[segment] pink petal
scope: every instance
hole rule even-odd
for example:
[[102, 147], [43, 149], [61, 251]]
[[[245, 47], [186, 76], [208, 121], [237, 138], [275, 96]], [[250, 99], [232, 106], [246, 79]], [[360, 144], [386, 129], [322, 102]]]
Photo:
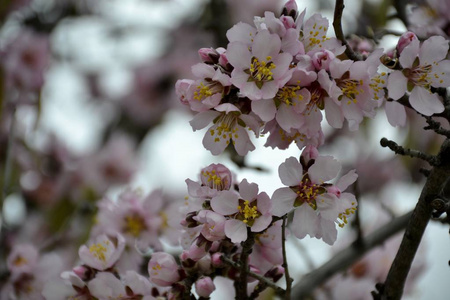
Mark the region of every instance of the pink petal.
[[273, 99], [262, 99], [260, 100], [251, 102], [251, 106], [252, 110], [256, 115], [260, 117], [262, 121], [267, 122], [271, 121], [275, 116], [276, 112], [276, 107], [274, 102]]
[[233, 42], [228, 45], [228, 46], [226, 54], [228, 60], [231, 65], [240, 70], [249, 68], [250, 67], [252, 55], [248, 49], [248, 47], [246, 44], [238, 42]]
[[282, 188], [275, 190], [275, 191], [272, 196], [272, 203], [273, 205], [272, 210], [272, 214], [275, 216], [281, 217], [292, 210], [294, 203], [295, 200], [297, 196], [290, 188]]
[[251, 231], [254, 232], [260, 232], [266, 229], [270, 224], [272, 220], [272, 216], [270, 215], [261, 215], [263, 216], [258, 217], [253, 224], [252, 228], [251, 226]]
[[405, 93], [407, 89], [407, 78], [403, 75], [401, 71], [396, 70], [391, 73], [388, 78], [388, 82], [387, 86], [389, 98], [392, 98], [393, 100], [397, 100], [402, 97]]
[[291, 229], [295, 236], [300, 239], [304, 238], [307, 234], [312, 237], [316, 237], [318, 229], [318, 216], [314, 210], [307, 204], [303, 204], [295, 210], [294, 215], [292, 222]]
[[216, 111], [207, 111], [196, 114], [193, 119], [189, 122], [191, 126], [194, 131], [205, 128], [208, 124], [210, 124], [219, 114], [221, 114]]
[[213, 198], [212, 198], [210, 203], [213, 210], [218, 213], [224, 215], [230, 215], [235, 213], [238, 212], [238, 196], [235, 192], [231, 191], [222, 191], [222, 192]]
[[242, 222], [242, 221], [234, 219], [231, 219], [226, 221], [225, 226], [225, 233], [228, 238], [230, 238], [233, 243], [239, 243], [246, 240], [247, 238], [247, 225]]
[[435, 113], [439, 113], [444, 111], [444, 107], [438, 95], [435, 94], [417, 85], [412, 91], [409, 100], [412, 107], [417, 111], [427, 116], [430, 116]]
[[357, 180], [358, 176], [355, 170], [352, 170], [350, 171], [339, 179], [336, 184], [336, 187], [338, 187], [340, 191], [344, 191], [345, 190], [352, 184]]
[[258, 191], [258, 185], [255, 183], [250, 183], [246, 180], [248, 179], [243, 179], [239, 185], [239, 193], [242, 199], [246, 200], [251, 201], [257, 197]]
[[433, 36], [428, 39], [424, 41], [420, 49], [419, 54], [419, 60], [421, 65], [431, 65], [435, 62], [439, 62], [446, 58], [448, 51], [449, 47], [448, 40], [441, 36]]
[[386, 101], [385, 105], [385, 109], [386, 115], [390, 124], [395, 127], [398, 126], [402, 127], [406, 125], [406, 114], [405, 107], [399, 103], [398, 103], [394, 101]]
[[256, 36], [252, 45], [252, 54], [260, 60], [265, 61], [268, 56], [275, 57], [280, 52], [281, 46], [281, 42], [280, 37], [276, 34], [272, 34], [267, 30], [261, 30]]
[[419, 40], [414, 40], [406, 47], [405, 47], [400, 56], [399, 61], [402, 67], [405, 68], [411, 68], [416, 58], [419, 53], [419, 48], [420, 44]]
[[294, 186], [299, 184], [300, 183], [303, 176], [303, 170], [302, 166], [299, 162], [295, 157], [289, 157], [278, 168], [279, 176], [283, 184], [287, 186]]
[[331, 156], [319, 156], [315, 161], [313, 165], [308, 169], [308, 173], [310, 178], [313, 183], [322, 183], [331, 180], [337, 176], [341, 168], [341, 164], [335, 159]]

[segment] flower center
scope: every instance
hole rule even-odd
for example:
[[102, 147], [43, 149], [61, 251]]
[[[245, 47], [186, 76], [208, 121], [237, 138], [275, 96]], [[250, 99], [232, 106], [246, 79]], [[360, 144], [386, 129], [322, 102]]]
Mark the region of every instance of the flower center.
[[89, 249], [89, 252], [93, 254], [93, 256], [103, 262], [107, 261], [106, 260], [106, 256], [107, 248], [106, 246], [108, 246], [110, 242], [108, 241], [103, 241], [102, 243], [92, 244]]
[[318, 184], [312, 183], [306, 175], [305, 175], [299, 185], [291, 188], [297, 195], [297, 197], [294, 203], [294, 207], [300, 206], [306, 202], [309, 206], [315, 210], [317, 209], [316, 198], [317, 196], [326, 192], [325, 188]]
[[229, 114], [222, 114], [216, 122], [218, 125], [213, 128], [210, 129], [210, 132], [211, 136], [216, 136], [214, 140], [214, 142], [220, 142], [222, 138], [223, 139], [227, 140], [227, 144], [229, 143], [229, 139], [233, 138], [233, 134], [234, 134], [234, 138], [238, 138], [237, 129], [236, 127], [237, 119], [235, 115], [231, 113], [227, 113]]
[[284, 103], [289, 106], [295, 106], [296, 104], [295, 100], [303, 100], [303, 96], [299, 94], [297, 94], [297, 91], [301, 89], [300, 88], [299, 86], [286, 86], [278, 90], [276, 97], [280, 102], [280, 103]]
[[209, 187], [213, 189], [220, 190], [222, 190], [226, 187], [224, 186], [228, 186], [228, 183], [226, 178], [222, 179], [219, 175], [218, 176], [216, 170], [211, 170], [213, 171], [206, 171], [202, 172], [202, 175], [207, 178], [207, 182]]
[[261, 62], [258, 58], [254, 57], [253, 56], [252, 61], [250, 67], [247, 71], [247, 74], [248, 72], [250, 76], [248, 80], [249, 81], [255, 81], [256, 85], [260, 88], [261, 88], [264, 82], [273, 80], [273, 74], [272, 70], [276, 68], [276, 65], [271, 61], [272, 57], [267, 55], [266, 60], [267, 61], [261, 60]]
[[28, 262], [24, 257], [20, 256], [19, 256], [14, 260], [13, 265], [18, 267], [24, 265]]
[[146, 228], [145, 222], [142, 217], [136, 214], [131, 215], [125, 216], [125, 220], [124, 232], [128, 233], [134, 237], [138, 237], [142, 231]]
[[[416, 67], [409, 69], [405, 69], [402, 71], [404, 76], [408, 78], [408, 82], [410, 85], [423, 87], [426, 89], [430, 89], [431, 82], [430, 73], [432, 69], [431, 65], [422, 66], [420, 65]], [[436, 73], [435, 76], [439, 77]]]
[[343, 96], [348, 98], [347, 104], [356, 103], [357, 103], [357, 101], [356, 97], [365, 92], [364, 91], [360, 86], [363, 84], [363, 80], [347, 79], [339, 79], [337, 80], [336, 81], [337, 85], [341, 90], [343, 94]]
[[254, 200], [251, 204], [248, 200], [240, 200], [240, 203], [237, 208], [239, 212], [238, 220], [239, 219], [240, 219], [246, 224], [250, 226], [252, 226], [256, 218], [257, 218], [261, 215], [258, 211], [255, 201]]
[[211, 81], [212, 82], [207, 82], [206, 85], [202, 82], [197, 86], [197, 90], [194, 93], [194, 99], [200, 101], [204, 100], [204, 99], [213, 95], [217, 93], [223, 92], [223, 88], [221, 84], [217, 82], [206, 79], [207, 81]]

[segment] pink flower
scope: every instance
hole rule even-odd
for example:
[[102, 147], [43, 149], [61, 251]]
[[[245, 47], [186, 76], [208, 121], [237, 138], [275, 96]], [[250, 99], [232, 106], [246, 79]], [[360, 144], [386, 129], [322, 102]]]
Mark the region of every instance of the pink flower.
[[240, 110], [232, 104], [226, 103], [218, 106], [213, 110], [202, 112], [196, 115], [190, 123], [194, 131], [205, 127], [211, 122], [215, 123], [207, 131], [203, 139], [203, 144], [206, 149], [210, 150], [213, 155], [218, 155], [223, 152], [228, 145], [232, 141], [237, 153], [242, 156], [255, 149], [255, 147], [251, 141], [245, 128], [248, 127], [256, 133], [259, 133], [259, 125], [256, 119], [250, 115], [241, 114]]
[[31, 30], [22, 30], [19, 34], [6, 48], [5, 51], [0, 61], [2, 63], [5, 70], [5, 80], [8, 87], [21, 89], [23, 91], [38, 91], [44, 83], [44, 74], [49, 65], [50, 59], [50, 47], [48, 35], [39, 34]]
[[16, 245], [8, 256], [7, 261], [7, 265], [8, 269], [11, 273], [12, 278], [17, 278], [24, 274], [32, 274], [37, 264], [39, 256], [38, 250], [32, 245], [28, 244], [21, 245]]
[[231, 186], [232, 182], [232, 176], [231, 172], [228, 168], [221, 164], [212, 164], [207, 167], [201, 170], [201, 180], [202, 184], [218, 191], [225, 190], [229, 190]]
[[260, 232], [267, 228], [272, 221], [271, 208], [271, 201], [268, 195], [264, 192], [258, 194], [258, 185], [254, 183], [249, 183], [245, 178], [239, 185], [239, 194], [232, 191], [223, 191], [211, 200], [211, 206], [214, 211], [223, 215], [227, 215], [231, 218], [225, 221], [225, 234], [234, 243], [238, 243], [247, 239], [247, 227], [250, 227], [252, 232]]
[[393, 100], [397, 100], [403, 96], [408, 91], [410, 92], [409, 101], [412, 107], [417, 111], [427, 116], [442, 112], [444, 108], [439, 96], [431, 91], [431, 87], [448, 87], [450, 84], [450, 61], [445, 59], [449, 48], [448, 41], [439, 36], [434, 36], [424, 41], [421, 46], [419, 40], [412, 40], [409, 45], [405, 47], [400, 56], [399, 61], [403, 70], [397, 70], [392, 72], [389, 77], [387, 86], [389, 95]]
[[269, 99], [275, 96], [279, 88], [283, 86], [290, 77], [289, 66], [292, 60], [292, 55], [287, 53], [280, 53], [281, 47], [281, 38], [276, 34], [272, 34], [267, 30], [261, 30], [255, 36], [250, 49], [247, 44], [240, 42], [232, 42], [228, 45], [227, 52], [227, 57], [230, 63], [234, 68], [231, 74], [231, 80], [232, 84], [239, 88], [242, 95], [252, 100]]
[[112, 267], [117, 261], [120, 257], [124, 249], [125, 245], [125, 240], [121, 235], [117, 233], [114, 237], [110, 237], [104, 234], [97, 236], [94, 241], [90, 243], [89, 247], [83, 244], [79, 249], [78, 253], [82, 261], [87, 265], [95, 269], [102, 271]]
[[356, 209], [356, 201], [353, 195], [348, 193], [342, 194], [340, 193], [356, 180], [356, 174], [352, 171], [342, 177], [340, 181], [334, 186], [326, 182], [336, 177], [340, 170], [341, 166], [332, 156], [319, 156], [309, 162], [303, 159], [301, 163], [294, 157], [289, 158], [279, 166], [279, 173], [281, 182], [288, 187], [277, 189], [272, 196], [273, 202], [273, 214], [280, 217], [294, 209], [294, 216], [291, 227], [294, 234], [299, 238], [303, 238], [307, 234], [312, 237], [321, 238], [327, 243], [331, 245], [336, 240], [337, 232], [335, 227], [335, 223], [338, 218], [342, 220], [343, 224], [347, 223], [347, 216], [353, 213]]
[[152, 254], [152, 255], [148, 265], [148, 270], [150, 277], [150, 281], [159, 286], [163, 287], [167, 287], [180, 280], [180, 276], [178, 272], [179, 267], [172, 255], [162, 252], [156, 252]]

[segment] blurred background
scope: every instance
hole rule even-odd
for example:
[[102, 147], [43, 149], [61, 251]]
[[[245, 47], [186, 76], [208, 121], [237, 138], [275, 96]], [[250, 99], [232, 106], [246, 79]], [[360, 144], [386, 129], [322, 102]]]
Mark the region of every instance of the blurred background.
[[[130, 186], [148, 192], [161, 187], [168, 202], [182, 200], [187, 193], [185, 179], [197, 180], [200, 169], [211, 163], [223, 163], [234, 171], [238, 180], [246, 178], [271, 195], [281, 185], [277, 171], [279, 165], [289, 156], [299, 156], [301, 152], [294, 144], [287, 150], [266, 148], [264, 136], [254, 141], [257, 148], [242, 160], [228, 152], [216, 157], [202, 147], [203, 132], [193, 132], [189, 124], [194, 114], [176, 97], [174, 85], [177, 79], [192, 78], [191, 66], [199, 62], [198, 48], [227, 47], [226, 31], [239, 21], [252, 24], [254, 16], [263, 16], [264, 11], [280, 12], [284, 2], [279, 0], [47, 0], [2, 0], [0, 4], [0, 101], [1, 105], [0, 140], [3, 197], [2, 220], [2, 260], [15, 243], [24, 242], [43, 245], [41, 250], [64, 253], [67, 270], [75, 264], [76, 257], [70, 258], [87, 237], [96, 213], [96, 201], [106, 195], [111, 198]], [[413, 159], [394, 157], [393, 153], [379, 146], [379, 139], [386, 137], [410, 148], [435, 153], [443, 139], [422, 129], [427, 123], [413, 112], [408, 112], [408, 125], [404, 128], [392, 128], [384, 114], [381, 110], [373, 120], [366, 120], [357, 133], [324, 127], [326, 142], [319, 152], [336, 156], [344, 164], [343, 173], [356, 168], [359, 175], [358, 188], [362, 229], [367, 234], [394, 217], [410, 211], [416, 204], [425, 177], [418, 172], [423, 163]], [[417, 278], [409, 287], [406, 299], [445, 299], [450, 292], [448, 263], [450, 246], [447, 226], [433, 220], [428, 227], [414, 274]], [[344, 31], [356, 48], [363, 40], [388, 50], [394, 48], [398, 37], [385, 32], [402, 33], [407, 30], [401, 21], [392, 17], [395, 11], [388, 1], [382, 0], [346, 1], [343, 22]], [[307, 238], [289, 243], [289, 260], [296, 280], [329, 259], [336, 251], [350, 243], [356, 232], [351, 225], [339, 231], [338, 245], [332, 248], [320, 241]], [[334, 1], [319, 0], [315, 1], [298, 1], [299, 12], [306, 8], [306, 18], [317, 12], [332, 20]], [[395, 246], [385, 246], [386, 253], [374, 257], [387, 270], [396, 251]], [[61, 235], [67, 234], [76, 240], [71, 249]], [[212, 299], [220, 299], [220, 293], [214, 293]], [[416, 6], [427, 4], [419, 0]], [[330, 27], [329, 36], [335, 35]]]

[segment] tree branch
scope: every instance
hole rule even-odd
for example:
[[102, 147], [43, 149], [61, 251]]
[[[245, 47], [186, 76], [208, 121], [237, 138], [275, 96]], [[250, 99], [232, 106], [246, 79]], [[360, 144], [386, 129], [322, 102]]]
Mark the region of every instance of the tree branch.
[[[275, 284], [275, 283], [263, 276], [253, 272], [254, 271], [248, 270], [247, 274], [252, 277], [259, 280], [261, 282], [272, 288], [279, 294], [284, 294], [285, 290], [280, 287]], [[221, 260], [233, 267], [237, 269], [241, 268], [240, 264], [237, 263], [231, 259], [224, 255], [221, 255]]]
[[286, 214], [283, 218], [282, 225], [282, 245], [283, 261], [283, 265], [282, 265], [285, 271], [286, 289], [285, 293], [284, 298], [289, 300], [291, 296], [291, 291], [293, 279], [290, 277], [288, 265], [287, 261], [286, 248], [286, 244], [285, 246], [286, 240], [286, 236], [285, 232], [286, 228], [287, 216]]
[[326, 263], [317, 269], [304, 276], [298, 284], [294, 285], [292, 292], [292, 299], [303, 299], [313, 291], [314, 289], [339, 272], [347, 269], [364, 255], [365, 253], [384, 242], [389, 238], [397, 233], [405, 227], [413, 212], [411, 212], [396, 218], [387, 224], [377, 230], [366, 237], [360, 245], [353, 244], [335, 255]]
[[439, 165], [440, 161], [438, 157], [430, 155], [427, 154], [417, 150], [406, 149], [394, 142], [394, 141], [386, 139], [387, 138], [382, 138], [380, 142], [381, 146], [383, 147], [387, 147], [396, 153], [401, 155], [419, 158], [428, 162], [430, 165], [435, 166]]
[[394, 260], [384, 284], [377, 287], [379, 293], [374, 293], [374, 299], [387, 299], [392, 300], [397, 299], [401, 299], [405, 282], [422, 237], [428, 223], [432, 215], [433, 206], [431, 204], [434, 200], [440, 196], [440, 192], [447, 182], [450, 176], [450, 141], [448, 138], [443, 144], [439, 153], [438, 158], [441, 163], [432, 169], [423, 189], [416, 207], [408, 224], [403, 238], [400, 247]]
[[342, 29], [342, 19], [343, 11], [345, 6], [343, 0], [336, 0], [335, 8], [334, 13], [333, 26], [337, 40], [338, 38], [346, 48], [345, 53], [349, 59], [356, 61], [362, 60], [362, 58], [356, 53], [353, 50], [346, 40]]

